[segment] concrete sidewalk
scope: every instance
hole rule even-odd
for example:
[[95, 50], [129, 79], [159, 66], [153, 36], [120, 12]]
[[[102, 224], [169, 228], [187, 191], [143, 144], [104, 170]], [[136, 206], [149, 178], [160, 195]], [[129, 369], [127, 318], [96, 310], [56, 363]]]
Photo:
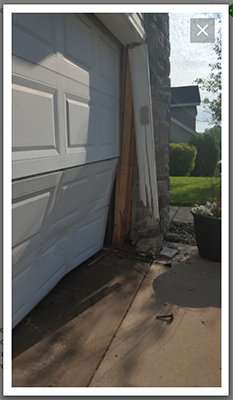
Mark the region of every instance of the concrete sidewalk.
[[[179, 252], [170, 265], [160, 257], [153, 262], [140, 261], [137, 255], [131, 252], [113, 251], [88, 268], [85, 263], [69, 273], [41, 303], [13, 330], [13, 386], [21, 387], [221, 387], [221, 341], [220, 337], [221, 297], [221, 263], [210, 262], [198, 257], [197, 247], [174, 243]], [[173, 312], [174, 321], [156, 319], [156, 315], [165, 315]], [[174, 210], [174, 218], [178, 218], [182, 210]]]
[[193, 223], [193, 217], [191, 213], [191, 207], [190, 207], [171, 206], [170, 207], [170, 220], [173, 221], [188, 223]]

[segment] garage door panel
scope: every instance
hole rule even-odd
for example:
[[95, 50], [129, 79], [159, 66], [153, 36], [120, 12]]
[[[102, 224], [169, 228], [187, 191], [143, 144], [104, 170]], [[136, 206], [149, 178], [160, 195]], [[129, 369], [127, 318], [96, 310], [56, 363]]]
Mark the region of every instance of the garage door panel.
[[64, 54], [63, 61], [68, 62], [72, 62], [74, 66], [84, 70], [90, 73], [94, 74], [95, 62], [94, 64], [96, 51], [95, 50], [95, 33], [93, 32], [91, 23], [89, 21], [71, 14], [67, 14], [63, 16], [64, 28]]
[[28, 240], [26, 240], [22, 243], [18, 245], [15, 246], [12, 250], [12, 265], [14, 266], [16, 264], [26, 256], [36, 250], [40, 244], [41, 242], [39, 233]]
[[39, 291], [35, 292], [35, 302], [34, 306], [40, 302], [57, 284], [62, 278], [65, 274], [66, 272], [65, 265], [64, 265], [57, 271], [46, 281], [44, 283], [38, 290]]
[[[32, 282], [29, 281], [32, 281], [31, 271], [33, 263], [31, 263], [26, 267], [18, 274], [13, 278], [13, 313], [17, 313], [21, 308], [21, 312], [28, 312], [30, 307], [29, 304], [28, 293], [29, 292], [25, 289], [29, 287]], [[24, 286], [25, 290], [22, 290], [22, 285]]]
[[120, 152], [119, 118], [120, 112], [120, 43], [95, 19], [82, 14], [39, 14], [20, 14], [15, 16], [13, 24], [13, 160], [13, 294], [13, 322], [14, 326], [51, 290], [65, 274], [86, 260], [101, 249], [103, 245], [109, 203]]
[[12, 287], [12, 305], [13, 323], [14, 327], [32, 308], [35, 302], [34, 298], [35, 290], [35, 254], [33, 258], [32, 256], [24, 258], [13, 267], [12, 276], [13, 276]]
[[[44, 54], [43, 58], [48, 55], [56, 56], [56, 51], [55, 44], [53, 32], [55, 21], [55, 14], [27, 13], [28, 14], [18, 13], [14, 13], [12, 18], [13, 22], [13, 32], [14, 42], [18, 39], [22, 42], [20, 47], [20, 42], [15, 45], [13, 49], [14, 54], [18, 53], [22, 56], [22, 47], [24, 41], [29, 47], [31, 46], [35, 47], [43, 52]], [[30, 52], [23, 52], [24, 56], [35, 62], [36, 53], [35, 49], [30, 58]], [[26, 51], [27, 46], [25, 46]]]
[[12, 209], [13, 231], [13, 246], [14, 246], [30, 238], [39, 233], [44, 217], [46, 209], [50, 195], [50, 192], [41, 194], [19, 201], [13, 205]]
[[88, 85], [94, 89], [107, 94], [116, 98], [120, 98], [120, 45], [115, 38], [111, 37], [111, 39], [85, 15], [78, 14], [72, 15], [63, 15], [64, 23], [64, 32], [65, 40], [64, 49], [60, 51], [64, 54], [63, 62], [60, 66], [60, 72], [65, 71], [64, 68], [67, 68], [66, 73], [73, 79]]
[[[72, 214], [73, 221], [99, 209], [107, 206], [109, 201], [110, 193], [114, 178], [117, 164], [117, 159], [112, 159], [114, 160], [102, 161], [103, 162], [83, 166], [66, 172], [64, 178], [54, 218], [54, 223]], [[70, 223], [68, 221], [64, 221], [65, 226]]]
[[86, 196], [88, 189], [88, 184], [90, 177], [86, 177], [84, 178], [80, 178], [75, 182], [68, 183], [63, 186], [61, 192], [59, 202], [56, 210], [55, 221], [65, 217], [70, 214], [74, 212], [81, 211], [84, 207], [86, 200]]
[[[17, 151], [13, 151], [13, 177], [16, 178], [66, 168], [116, 157], [120, 155], [119, 124], [119, 111], [120, 101], [64, 77], [60, 77], [53, 73], [40, 67], [33, 69], [26, 62], [22, 64], [16, 56], [13, 68], [20, 73], [27, 75], [27, 78], [18, 74], [14, 76], [14, 85], [30, 92], [26, 94], [35, 97], [37, 102], [41, 103], [41, 110], [46, 108], [45, 113], [39, 113], [39, 106], [32, 113], [22, 118], [17, 110], [18, 104], [13, 109], [13, 142]], [[45, 99], [51, 102], [51, 107], [45, 107], [39, 93], [49, 97]], [[33, 136], [38, 145], [38, 150], [27, 150], [28, 142], [34, 149]], [[34, 122], [36, 134], [30, 137], [30, 129]], [[49, 146], [55, 145], [56, 149], [50, 148], [39, 149], [39, 146], [45, 146], [44, 142]], [[17, 128], [17, 120], [21, 123], [21, 129]], [[22, 103], [22, 108], [27, 112], [26, 108]], [[84, 123], [89, 124], [84, 128]], [[60, 86], [57, 90], [58, 81]], [[53, 116], [49, 117], [53, 112]]]
[[29, 177], [19, 181], [13, 181], [12, 186], [12, 194], [13, 200], [15, 200], [23, 196], [29, 195], [43, 190], [50, 189], [55, 188], [60, 180], [63, 173], [61, 172], [56, 172], [52, 174], [47, 174], [42, 176], [32, 177], [34, 178]]
[[36, 302], [40, 301], [57, 283], [65, 274], [66, 254], [68, 238], [68, 235], [61, 239], [56, 241], [56, 243], [48, 249], [42, 254], [40, 259], [38, 265], [36, 273], [36, 287], [35, 292]]
[[78, 222], [75, 228], [72, 243], [72, 261], [67, 268], [67, 272], [68, 272], [100, 250], [103, 246], [104, 234], [104, 228], [106, 220], [107, 208], [105, 208], [95, 212]]
[[66, 93], [66, 116], [67, 126], [66, 125], [67, 132], [67, 146], [69, 151], [72, 152], [74, 148], [83, 150], [85, 149], [88, 151], [95, 151], [95, 135], [94, 131], [95, 129], [96, 111], [94, 102], [88, 98], [84, 98], [80, 96], [69, 96], [69, 93]]
[[119, 117], [118, 119], [119, 113], [118, 104], [114, 103], [115, 102], [110, 102], [109, 106], [105, 103], [100, 104], [100, 130], [101, 134], [100, 136], [101, 142], [101, 146], [108, 146], [108, 149], [105, 148], [103, 151], [110, 151], [111, 146], [112, 148], [117, 147], [116, 148], [119, 152], [119, 134], [118, 136], [119, 128]]
[[44, 232], [48, 227], [51, 222], [56, 194], [56, 190], [61, 179], [62, 173], [55, 173], [48, 175], [25, 179], [17, 182], [13, 182], [12, 187], [13, 206], [12, 209], [12, 222], [13, 264], [14, 264], [40, 246], [44, 237]]
[[[107, 34], [105, 34], [87, 17], [83, 15], [67, 14], [63, 15], [55, 14], [39, 14], [38, 19], [36, 14], [14, 14], [13, 27], [13, 54], [24, 59], [64, 76], [68, 76], [73, 80], [115, 97], [119, 99], [120, 93], [120, 45], [118, 41], [113, 38], [109, 40]], [[108, 70], [113, 67], [113, 71]]]
[[[35, 81], [18, 77], [13, 77], [13, 83], [13, 91], [12, 95], [13, 105], [13, 151], [17, 154], [16, 157], [20, 157], [19, 152], [26, 151], [36, 150], [38, 157], [40, 150], [43, 158], [44, 154], [44, 150], [47, 150], [46, 156], [58, 154], [58, 138], [57, 115], [57, 92], [56, 88], [43, 84], [39, 84]], [[42, 114], [44, 118], [40, 118]]]
[[99, 72], [100, 82], [103, 89], [105, 93], [108, 93], [108, 87], [110, 87], [112, 92], [119, 98], [120, 76], [119, 72], [120, 70], [120, 66], [119, 47], [114, 45], [114, 43], [101, 33], [100, 33], [98, 37], [99, 55], [100, 53], [99, 60]]
[[[41, 61], [28, 62], [23, 49], [16, 45], [18, 57], [13, 55], [13, 179], [76, 166], [116, 157], [120, 155], [119, 136], [119, 111], [120, 107], [119, 92], [119, 74], [120, 46], [116, 40], [111, 39], [86, 16], [46, 14], [44, 23], [46, 33], [49, 25], [53, 27], [54, 32], [49, 36], [54, 44], [53, 35], [56, 39], [56, 56], [47, 54]], [[35, 45], [34, 52], [36, 56], [41, 49], [37, 43], [39, 39], [45, 45], [44, 33], [39, 34], [43, 24], [43, 14], [35, 24], [35, 31], [32, 35], [34, 23], [34, 14], [16, 16], [22, 18], [21, 22], [16, 22], [17, 26], [25, 24], [25, 35], [30, 36]], [[91, 71], [84, 70], [80, 63], [72, 66], [65, 61], [64, 57], [73, 52], [87, 67], [91, 62]], [[82, 32], [86, 32], [86, 36], [79, 39]], [[23, 40], [29, 47], [30, 43]], [[78, 51], [78, 45], [83, 50]]]
[[[89, 98], [83, 97], [79, 94], [79, 85], [72, 84], [73, 93], [65, 91], [67, 109], [66, 119], [67, 155], [77, 154], [86, 156], [86, 163], [108, 158], [113, 157], [118, 157], [120, 152], [119, 125], [119, 101], [95, 90], [90, 89]], [[71, 82], [66, 82], [67, 86]], [[74, 95], [74, 89], [76, 92]]]
[[111, 190], [113, 183], [115, 175], [117, 163], [117, 159], [108, 161], [107, 161], [96, 166], [96, 170], [92, 176], [91, 185], [91, 190], [89, 193], [89, 197], [84, 209], [84, 214], [88, 214], [109, 204], [110, 194], [111, 196]]

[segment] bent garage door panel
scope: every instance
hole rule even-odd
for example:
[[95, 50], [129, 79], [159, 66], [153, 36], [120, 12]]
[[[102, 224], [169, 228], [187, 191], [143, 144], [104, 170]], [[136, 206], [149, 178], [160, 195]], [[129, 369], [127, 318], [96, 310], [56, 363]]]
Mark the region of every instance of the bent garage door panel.
[[119, 155], [119, 105], [120, 45], [113, 37], [83, 15], [76, 16], [71, 14], [15, 14], [13, 20], [13, 201], [13, 327], [38, 303], [65, 274], [102, 248], [109, 201]]
[[[49, 14], [27, 14], [25, 19], [23, 14], [15, 14], [13, 19], [14, 23], [13, 38], [13, 179], [74, 166], [119, 156], [119, 105], [120, 45], [116, 40], [103, 33], [94, 23], [84, 16]], [[43, 33], [46, 25], [48, 31], [52, 27], [50, 48], [44, 38]], [[83, 25], [85, 29], [78, 29]]]

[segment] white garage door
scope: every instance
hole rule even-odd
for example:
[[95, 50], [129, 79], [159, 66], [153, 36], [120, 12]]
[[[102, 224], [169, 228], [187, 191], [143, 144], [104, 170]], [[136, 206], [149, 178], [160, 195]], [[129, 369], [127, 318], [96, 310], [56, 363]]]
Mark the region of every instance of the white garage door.
[[13, 223], [13, 327], [17, 324], [54, 286], [65, 274], [102, 248], [103, 244], [109, 201], [119, 153], [120, 53], [120, 44], [113, 36], [93, 19], [83, 15], [65, 14], [14, 14], [13, 19]]

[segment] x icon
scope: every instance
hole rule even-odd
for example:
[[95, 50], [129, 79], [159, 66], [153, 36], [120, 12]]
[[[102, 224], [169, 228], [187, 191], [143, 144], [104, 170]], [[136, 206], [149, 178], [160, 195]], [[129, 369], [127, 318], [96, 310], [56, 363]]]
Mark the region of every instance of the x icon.
[[207, 37], [208, 35], [207, 31], [206, 33], [205, 30], [208, 26], [208, 24], [205, 24], [207, 25], [203, 28], [201, 28], [201, 26], [197, 24], [197, 26], [200, 30], [200, 32], [196, 35], [198, 36], [203, 32]]
[[215, 41], [215, 19], [213, 18], [190, 18], [190, 43], [214, 43]]

